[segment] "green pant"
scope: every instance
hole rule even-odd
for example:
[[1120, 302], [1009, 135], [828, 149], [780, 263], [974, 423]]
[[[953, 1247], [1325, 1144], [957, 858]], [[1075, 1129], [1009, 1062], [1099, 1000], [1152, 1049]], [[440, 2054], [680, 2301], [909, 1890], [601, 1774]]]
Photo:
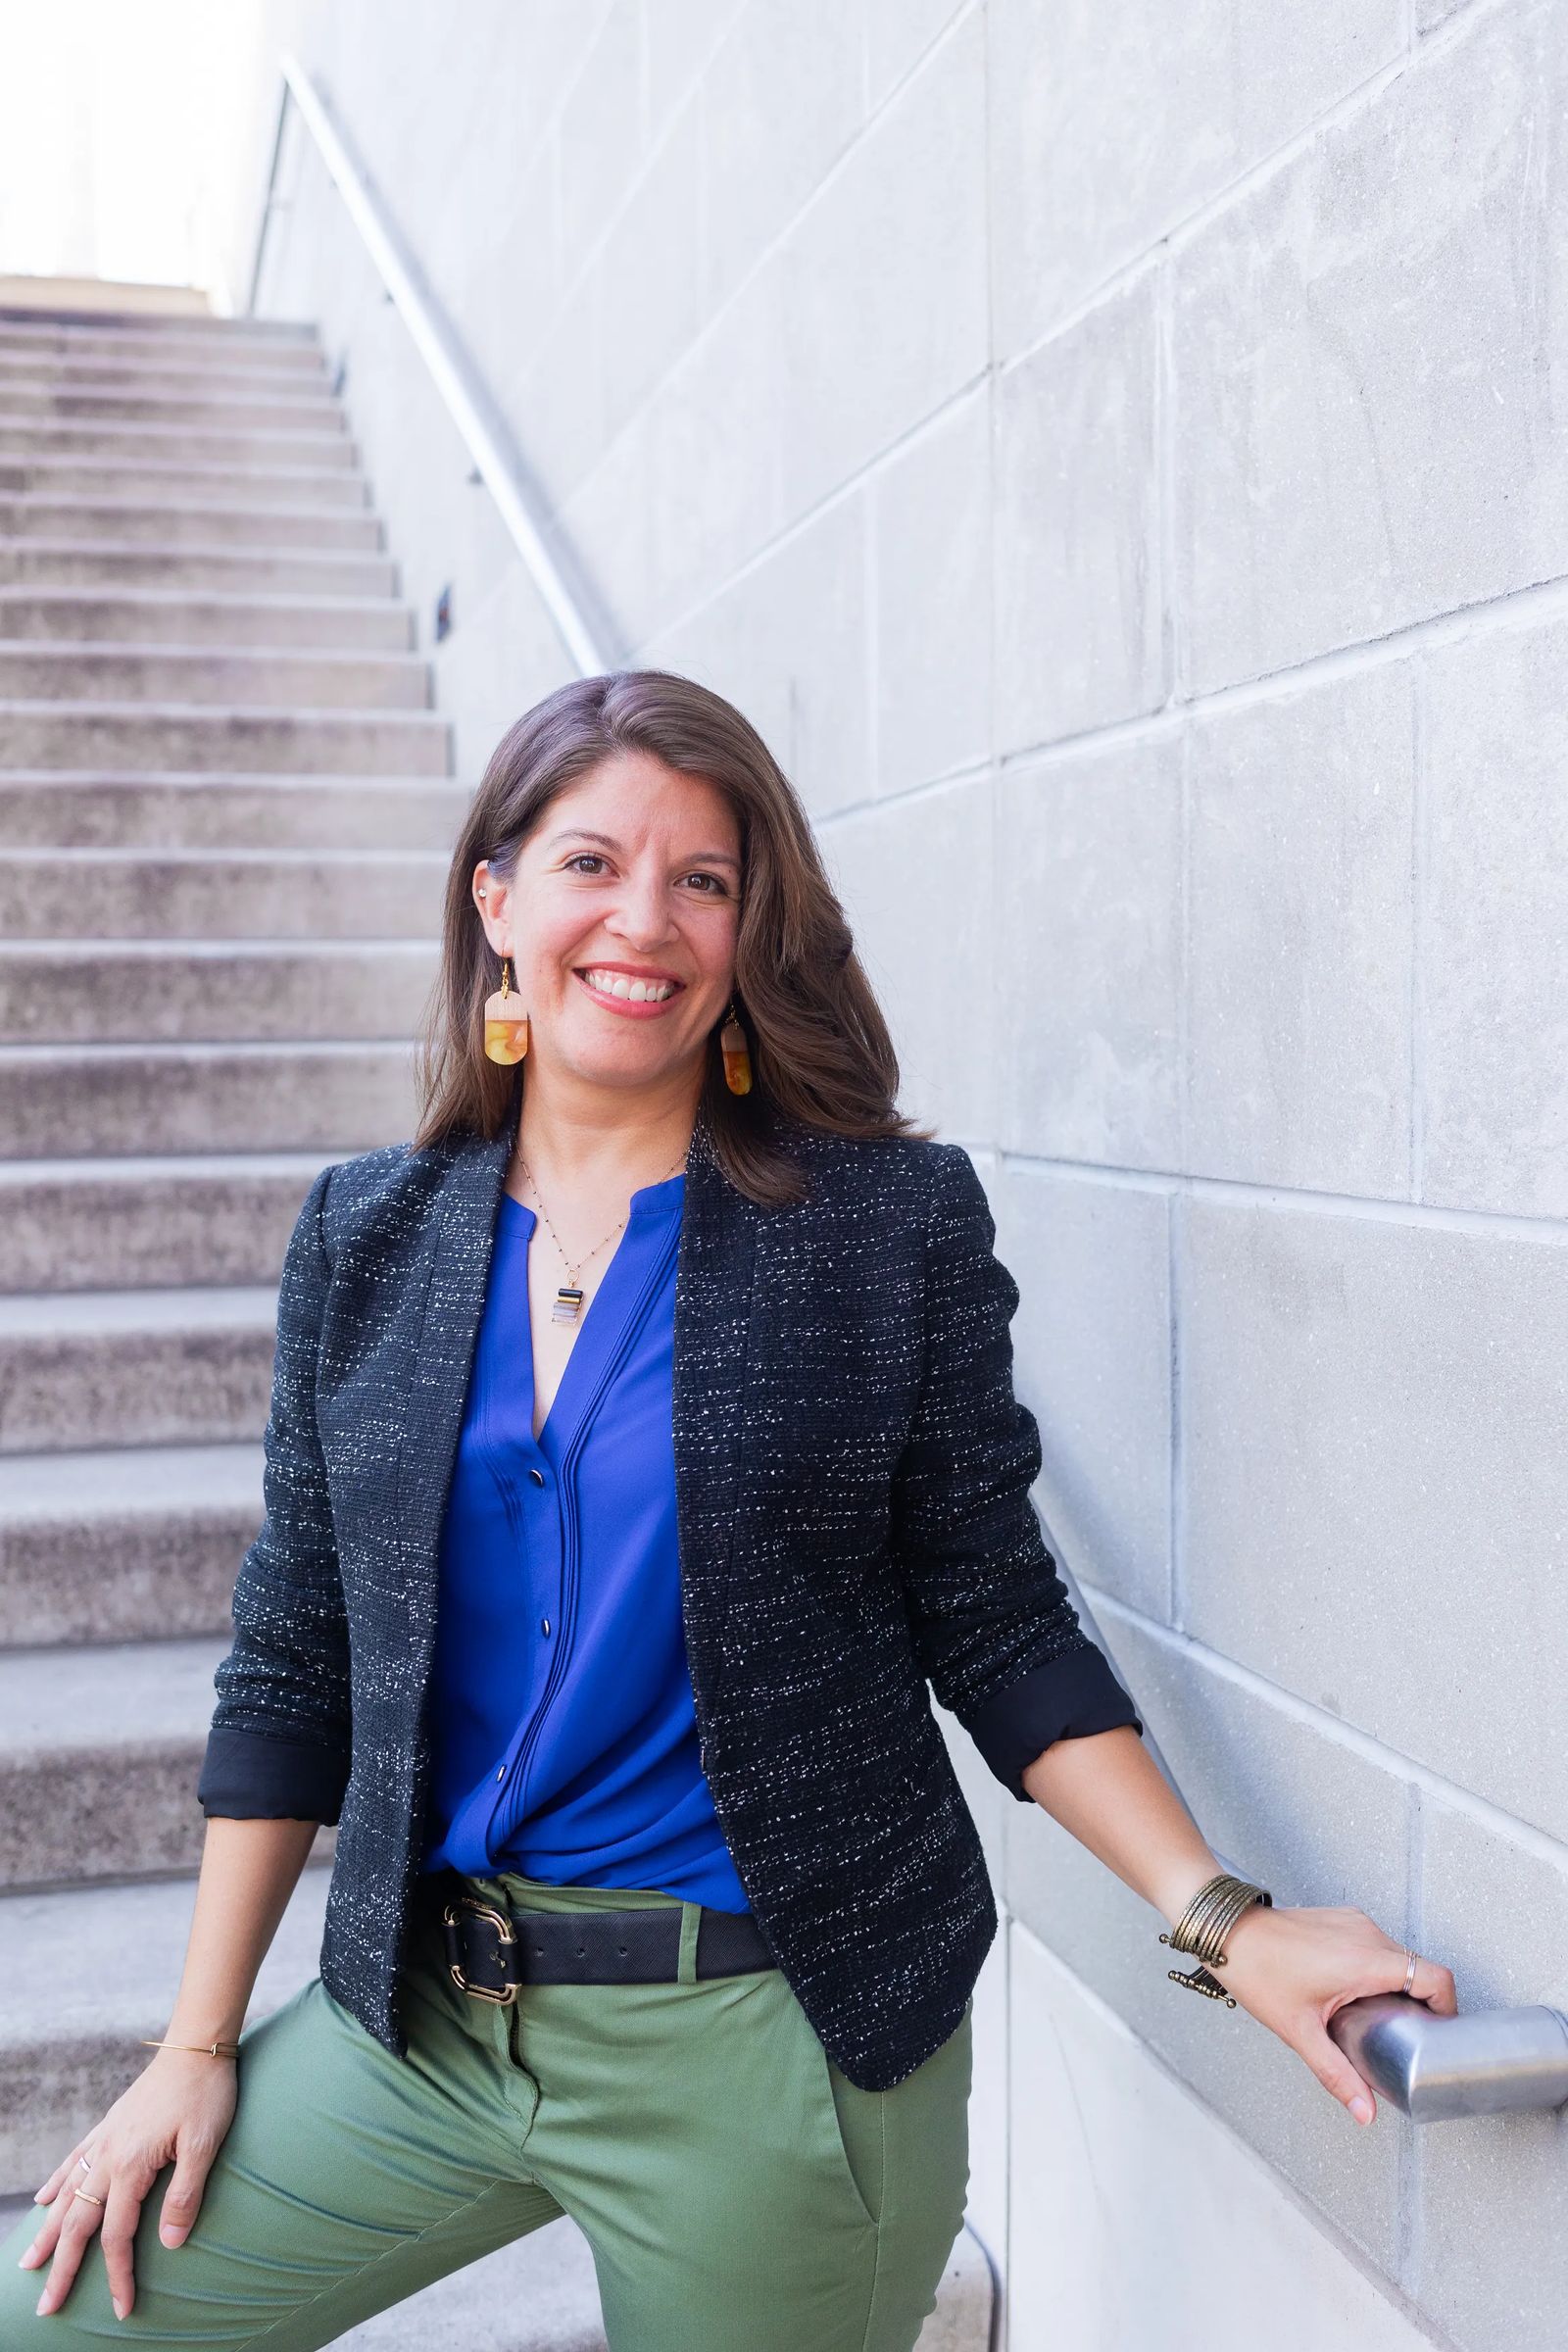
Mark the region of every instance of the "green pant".
[[[110, 2343], [313, 2352], [412, 2292], [564, 2214], [579, 2224], [592, 2249], [611, 2352], [910, 2352], [962, 2222], [967, 2180], [970, 2010], [939, 2050], [889, 2091], [860, 2090], [831, 2061], [778, 1969], [698, 1980], [692, 1973], [698, 1905], [685, 1905], [684, 1982], [626, 1985], [532, 1984], [508, 2008], [469, 1997], [450, 1982], [434, 1913], [422, 1914], [402, 1987], [408, 2057], [390, 2053], [316, 1979], [242, 2034], [238, 2105], [185, 2245], [167, 2249], [157, 2235], [168, 2167], [143, 2202], [135, 2248], [136, 2302], [124, 2323], [115, 2320], [95, 2235], [62, 2309], [41, 2319], [33, 2310], [47, 2270], [16, 2267], [45, 2209], [23, 2217], [0, 2263], [0, 2342], [8, 2352], [76, 2352]], [[553, 1886], [510, 1874], [467, 1886], [524, 1909], [602, 1909], [676, 1902], [663, 1892]]]

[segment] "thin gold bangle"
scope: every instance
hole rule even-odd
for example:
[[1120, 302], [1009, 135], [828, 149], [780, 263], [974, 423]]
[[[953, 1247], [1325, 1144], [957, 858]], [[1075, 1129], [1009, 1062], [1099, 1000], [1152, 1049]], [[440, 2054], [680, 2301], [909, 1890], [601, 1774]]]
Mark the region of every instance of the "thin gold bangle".
[[142, 2037], [141, 2046], [148, 2046], [187, 2050], [216, 2057], [220, 2056], [238, 2057], [239, 2052], [238, 2041], [226, 2042], [214, 2041], [211, 2045], [186, 2045]]

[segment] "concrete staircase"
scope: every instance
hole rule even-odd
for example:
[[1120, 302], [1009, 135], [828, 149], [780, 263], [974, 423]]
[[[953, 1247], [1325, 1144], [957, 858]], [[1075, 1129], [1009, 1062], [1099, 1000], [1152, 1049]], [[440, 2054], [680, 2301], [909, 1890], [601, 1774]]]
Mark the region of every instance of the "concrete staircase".
[[[204, 1827], [194, 1794], [236, 1564], [262, 1519], [261, 1475], [280, 1260], [298, 1206], [322, 1161], [409, 1135], [415, 1110], [410, 1040], [435, 966], [440, 892], [467, 787], [451, 777], [449, 735], [314, 330], [280, 323], [0, 310], [0, 2219], [8, 2227], [48, 2170], [145, 2063], [138, 2037], [163, 2032], [178, 1978]], [[564, 2222], [399, 2306], [344, 2342], [513, 2352], [593, 2352], [603, 2344], [590, 2255]], [[263, 1970], [252, 2014], [263, 2014], [316, 1973], [333, 1833], [325, 1830]], [[923, 2345], [981, 2352], [992, 2293], [983, 2253], [965, 2232]]]

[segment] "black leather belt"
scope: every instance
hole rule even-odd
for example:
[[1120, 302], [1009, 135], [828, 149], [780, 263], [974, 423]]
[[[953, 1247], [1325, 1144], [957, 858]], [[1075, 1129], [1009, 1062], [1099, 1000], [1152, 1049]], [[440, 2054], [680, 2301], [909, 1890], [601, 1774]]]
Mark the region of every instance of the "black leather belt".
[[[678, 1981], [681, 1905], [569, 1912], [514, 1911], [449, 1887], [442, 1890], [438, 1911], [453, 1984], [470, 1996], [504, 2005], [514, 2002], [523, 1984], [623, 1984]], [[753, 1972], [777, 1966], [753, 1915], [700, 1907], [694, 1970], [699, 1979]]]

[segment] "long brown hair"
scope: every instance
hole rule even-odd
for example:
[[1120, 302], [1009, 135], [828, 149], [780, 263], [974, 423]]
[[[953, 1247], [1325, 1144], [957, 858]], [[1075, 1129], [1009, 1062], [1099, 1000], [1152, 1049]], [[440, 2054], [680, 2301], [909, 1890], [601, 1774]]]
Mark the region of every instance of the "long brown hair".
[[767, 1206], [801, 1200], [807, 1190], [781, 1131], [792, 1120], [831, 1134], [868, 1140], [926, 1133], [894, 1107], [899, 1074], [891, 1039], [820, 858], [804, 806], [756, 730], [730, 702], [691, 679], [655, 668], [573, 679], [538, 703], [510, 727], [492, 754], [456, 844], [446, 888], [441, 964], [421, 1025], [416, 1065], [421, 1108], [414, 1149], [463, 1134], [494, 1138], [516, 1116], [522, 1065], [497, 1065], [482, 1053], [482, 1004], [500, 984], [500, 962], [485, 937], [470, 887], [481, 858], [508, 881], [523, 842], [558, 796], [615, 752], [639, 750], [717, 788], [734, 809], [741, 840], [742, 877], [733, 996], [750, 1043], [753, 1090], [736, 1097], [725, 1084], [714, 1023], [699, 1109], [725, 1176], [753, 1200]]

